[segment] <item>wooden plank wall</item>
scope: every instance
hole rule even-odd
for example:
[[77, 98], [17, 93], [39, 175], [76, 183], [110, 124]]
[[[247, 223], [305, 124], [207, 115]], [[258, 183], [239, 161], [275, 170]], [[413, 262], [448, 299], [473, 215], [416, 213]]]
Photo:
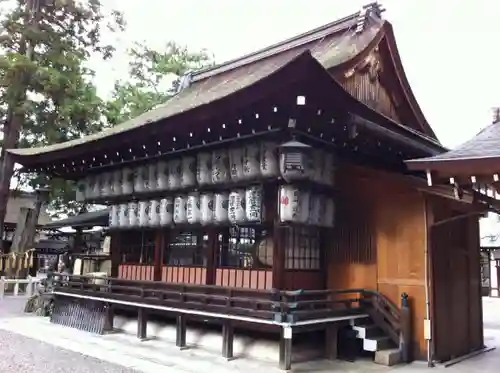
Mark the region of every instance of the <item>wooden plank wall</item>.
[[328, 285], [330, 289], [363, 288], [378, 290], [399, 306], [401, 292], [409, 293], [412, 304], [415, 353], [417, 358], [425, 357], [426, 346], [423, 336], [423, 322], [425, 314], [424, 259], [425, 227], [423, 197], [396, 176], [358, 167], [341, 165], [338, 170], [337, 180], [339, 192], [337, 215], [337, 226], [332, 246], [328, 251], [329, 255]]
[[[431, 249], [432, 261], [431, 274], [434, 285], [432, 293], [433, 313], [433, 335], [435, 347], [435, 359], [445, 361], [481, 348], [483, 343], [482, 304], [481, 293], [479, 239], [479, 223], [477, 218], [470, 217], [453, 221], [432, 228], [431, 235], [432, 245]], [[433, 221], [440, 221], [463, 213], [451, 210], [449, 206], [444, 205], [438, 201], [433, 201]]]
[[[425, 359], [427, 351], [423, 327], [426, 314], [425, 283], [425, 249], [427, 241], [426, 232], [431, 232], [431, 222], [466, 212], [467, 206], [448, 199], [436, 197], [430, 198], [419, 192], [408, 180], [401, 176], [357, 167], [340, 165], [337, 180], [339, 191], [337, 217], [337, 225], [332, 244], [328, 251], [328, 285], [330, 289], [365, 288], [378, 290], [399, 306], [401, 293], [409, 294], [412, 311], [412, 329], [414, 344], [414, 358]], [[435, 287], [430, 295], [431, 307], [435, 312], [433, 337], [440, 348], [439, 354], [444, 359], [463, 354], [481, 347], [483, 343], [481, 298], [480, 293], [479, 242], [478, 221], [474, 217], [445, 225], [436, 231], [433, 245], [429, 245], [431, 252], [431, 284]], [[429, 226], [426, 231], [426, 212]], [[449, 333], [461, 329], [458, 333]], [[455, 211], [459, 207], [461, 212]]]

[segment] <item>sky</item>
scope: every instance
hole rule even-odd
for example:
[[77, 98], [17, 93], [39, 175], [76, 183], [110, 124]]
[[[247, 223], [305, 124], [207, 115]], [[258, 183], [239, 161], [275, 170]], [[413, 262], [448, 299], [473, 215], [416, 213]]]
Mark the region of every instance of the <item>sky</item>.
[[[383, 16], [393, 24], [397, 43], [406, 73], [413, 91], [428, 121], [443, 144], [449, 147], [454, 147], [465, 141], [491, 122], [491, 107], [500, 105], [500, 72], [497, 68], [500, 58], [500, 23], [497, 18], [500, 13], [500, 1], [488, 0], [467, 1], [463, 0], [386, 0], [380, 2], [387, 10]], [[110, 38], [118, 49], [114, 60], [104, 63], [96, 60], [92, 66], [97, 72], [97, 84], [102, 94], [109, 92], [115, 79], [126, 79], [126, 50], [135, 41], [145, 41], [151, 47], [161, 50], [167, 41], [173, 40], [194, 50], [204, 48], [214, 55], [217, 62], [223, 62], [317, 27], [357, 11], [371, 0], [310, 0], [306, 1], [264, 0], [242, 1], [232, 0], [184, 0], [177, 2], [162, 0], [102, 0], [105, 7], [123, 11], [128, 25], [126, 32]]]

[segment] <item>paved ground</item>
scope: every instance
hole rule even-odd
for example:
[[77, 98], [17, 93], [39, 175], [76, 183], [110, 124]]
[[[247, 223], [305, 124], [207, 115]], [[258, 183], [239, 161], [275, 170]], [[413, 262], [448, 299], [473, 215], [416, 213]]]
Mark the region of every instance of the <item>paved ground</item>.
[[[0, 373], [27, 373], [38, 372], [67, 373], [71, 372], [76, 373], [137, 373], [137, 370], [126, 368], [120, 365], [110, 363], [90, 356], [64, 349], [60, 347], [5, 330], [0, 330]], [[22, 298], [8, 298], [0, 302], [0, 322], [6, 322], [21, 315], [26, 300], [23, 296]], [[29, 316], [21, 316], [28, 320], [32, 318]]]
[[[158, 373], [164, 371], [171, 373], [197, 373], [210, 370], [219, 373], [228, 373], [236, 370], [242, 373], [259, 371], [278, 372], [275, 364], [251, 361], [241, 358], [228, 362], [213, 354], [199, 349], [179, 351], [171, 344], [155, 340], [140, 342], [135, 338], [119, 334], [96, 336], [72, 329], [50, 324], [47, 319], [22, 315], [24, 300], [11, 298], [0, 302], [0, 373], [50, 372], [59, 373], [82, 373], [91, 372], [114, 373], [122, 372], [126, 373], [141, 372]], [[500, 299], [485, 298], [484, 303], [484, 320], [486, 345], [497, 346], [498, 349], [470, 359], [445, 370], [451, 373], [481, 373], [498, 371], [500, 362]], [[425, 363], [416, 363], [406, 366], [391, 368], [382, 367], [369, 362], [359, 362], [355, 363], [318, 361], [314, 363], [295, 364], [293, 371], [323, 373], [335, 371], [350, 373], [371, 372], [423, 373], [429, 371]], [[445, 369], [438, 365], [434, 370]]]

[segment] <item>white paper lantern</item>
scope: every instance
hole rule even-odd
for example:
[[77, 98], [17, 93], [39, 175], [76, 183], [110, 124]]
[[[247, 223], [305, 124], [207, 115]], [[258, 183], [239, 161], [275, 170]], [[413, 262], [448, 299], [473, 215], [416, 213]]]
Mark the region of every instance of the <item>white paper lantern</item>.
[[196, 183], [196, 158], [191, 156], [187, 157], [183, 157], [181, 161], [181, 186], [184, 187], [194, 186]]
[[76, 185], [76, 194], [75, 198], [77, 202], [81, 202], [85, 200], [86, 198], [86, 189], [87, 183], [85, 179], [81, 179], [83, 180], [79, 180]]
[[139, 213], [138, 220], [139, 226], [143, 227], [148, 225], [149, 223], [149, 210], [150, 208], [149, 201], [141, 201], [138, 203], [139, 207]]
[[137, 193], [143, 193], [147, 191], [146, 185], [149, 181], [148, 171], [147, 166], [138, 166], [133, 170], [134, 174], [134, 192]]
[[89, 198], [91, 199], [95, 199], [100, 197], [100, 183], [101, 181], [99, 175], [93, 175], [89, 177]]
[[300, 212], [300, 222], [305, 224], [309, 222], [310, 212], [310, 199], [311, 195], [310, 192], [306, 191], [301, 191], [300, 194], [300, 204], [299, 208]]
[[129, 227], [129, 212], [128, 205], [126, 204], [122, 204], [120, 205], [119, 206], [119, 227], [121, 228], [125, 228]]
[[167, 163], [163, 161], [161, 161], [157, 163], [157, 190], [164, 191], [164, 190], [168, 190], [169, 186], [168, 177], [168, 170]]
[[278, 155], [277, 144], [270, 142], [264, 142], [261, 144], [260, 157], [260, 172], [263, 177], [275, 177], [279, 175], [279, 168]]
[[237, 190], [231, 191], [229, 195], [228, 212], [228, 218], [230, 223], [235, 224], [242, 223], [246, 221], [245, 198], [245, 190], [241, 189], [242, 190]]
[[246, 220], [253, 222], [260, 222], [263, 214], [262, 211], [263, 204], [262, 203], [262, 188], [257, 186], [246, 188], [245, 197]]
[[316, 226], [321, 225], [322, 213], [324, 202], [323, 196], [316, 194], [311, 194], [309, 210], [310, 212], [309, 219], [309, 223]]
[[334, 185], [335, 181], [335, 158], [333, 154], [329, 153], [325, 153], [324, 156], [324, 161], [322, 175], [322, 182], [327, 185]]
[[112, 174], [108, 172], [106, 172], [99, 175], [100, 181], [99, 185], [100, 187], [100, 197], [107, 197], [111, 195], [112, 195], [111, 186], [112, 179]]
[[334, 227], [335, 219], [335, 204], [333, 198], [326, 198], [325, 209], [325, 213], [323, 219], [323, 223], [322, 225], [326, 227]]
[[152, 200], [150, 201], [149, 202], [149, 210], [148, 225], [151, 226], [158, 226], [160, 223], [160, 201], [156, 200]]
[[117, 196], [118, 196], [122, 195], [123, 191], [122, 190], [122, 172], [121, 170], [117, 170], [112, 172], [112, 195]]
[[243, 171], [245, 179], [254, 179], [260, 175], [260, 149], [259, 145], [255, 144], [249, 144], [244, 147], [243, 160]]
[[115, 228], [119, 226], [119, 206], [117, 205], [112, 205], [110, 209], [109, 216], [109, 227], [111, 228]]
[[311, 168], [310, 173], [311, 171], [310, 177], [313, 181], [319, 183], [323, 183], [324, 160], [325, 152], [320, 149], [313, 149], [311, 157], [312, 157]]
[[218, 223], [224, 223], [228, 221], [228, 206], [229, 198], [228, 193], [222, 192], [217, 192], [219, 193], [215, 193], [214, 202], [215, 207], [214, 208], [214, 214], [215, 222]]
[[301, 218], [301, 211], [300, 207], [301, 201], [301, 194], [300, 190], [296, 187], [291, 185], [282, 185], [279, 190], [279, 213], [280, 221], [285, 222], [300, 222]]
[[197, 155], [197, 181], [199, 185], [206, 185], [212, 183], [212, 154], [203, 152]]
[[181, 177], [182, 171], [181, 160], [179, 159], [176, 159], [172, 160], [167, 163], [168, 171], [168, 176], [169, 190], [179, 189], [181, 186]]
[[139, 206], [138, 202], [130, 202], [128, 205], [128, 218], [129, 224], [127, 224], [131, 227], [138, 227], [139, 225]]
[[172, 198], [165, 198], [160, 200], [160, 223], [163, 227], [164, 226], [172, 224], [173, 218], [173, 202]]
[[156, 162], [148, 165], [148, 186], [149, 186], [148, 190], [153, 191], [158, 190], [158, 170]]
[[127, 167], [122, 170], [122, 191], [123, 195], [129, 195], [133, 193], [134, 189], [134, 172], [132, 169]]
[[84, 192], [84, 196], [85, 200], [94, 198], [93, 197], [92, 195], [93, 193], [93, 189], [94, 177], [92, 176], [88, 176], [84, 178], [84, 183], [85, 187]]
[[205, 225], [210, 224], [214, 221], [214, 195], [211, 193], [202, 193], [200, 197], [200, 206], [201, 216], [200, 220], [201, 224]]
[[244, 176], [243, 167], [243, 160], [244, 148], [233, 148], [229, 150], [230, 173], [231, 181], [238, 181], [242, 180]]
[[212, 153], [212, 183], [216, 184], [218, 183], [222, 183], [230, 181], [229, 160], [229, 156], [227, 150], [217, 150]]
[[186, 219], [189, 224], [195, 224], [201, 222], [201, 204], [200, 197], [199, 193], [194, 192], [189, 194], [187, 198], [186, 209]]
[[186, 196], [177, 196], [174, 200], [174, 205], [173, 220], [175, 224], [182, 224], [187, 222], [186, 210], [187, 200]]

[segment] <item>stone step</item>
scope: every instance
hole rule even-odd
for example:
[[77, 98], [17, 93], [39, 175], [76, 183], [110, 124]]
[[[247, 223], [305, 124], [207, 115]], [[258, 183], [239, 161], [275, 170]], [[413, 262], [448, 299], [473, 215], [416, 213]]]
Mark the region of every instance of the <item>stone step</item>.
[[385, 335], [383, 336], [375, 337], [371, 338], [367, 338], [363, 339], [363, 348], [365, 351], [369, 351], [374, 352], [386, 349], [393, 348], [394, 344], [390, 337]]
[[375, 352], [374, 362], [378, 364], [388, 366], [392, 366], [397, 364], [401, 362], [401, 357], [399, 349], [393, 348], [391, 349], [381, 350]]

